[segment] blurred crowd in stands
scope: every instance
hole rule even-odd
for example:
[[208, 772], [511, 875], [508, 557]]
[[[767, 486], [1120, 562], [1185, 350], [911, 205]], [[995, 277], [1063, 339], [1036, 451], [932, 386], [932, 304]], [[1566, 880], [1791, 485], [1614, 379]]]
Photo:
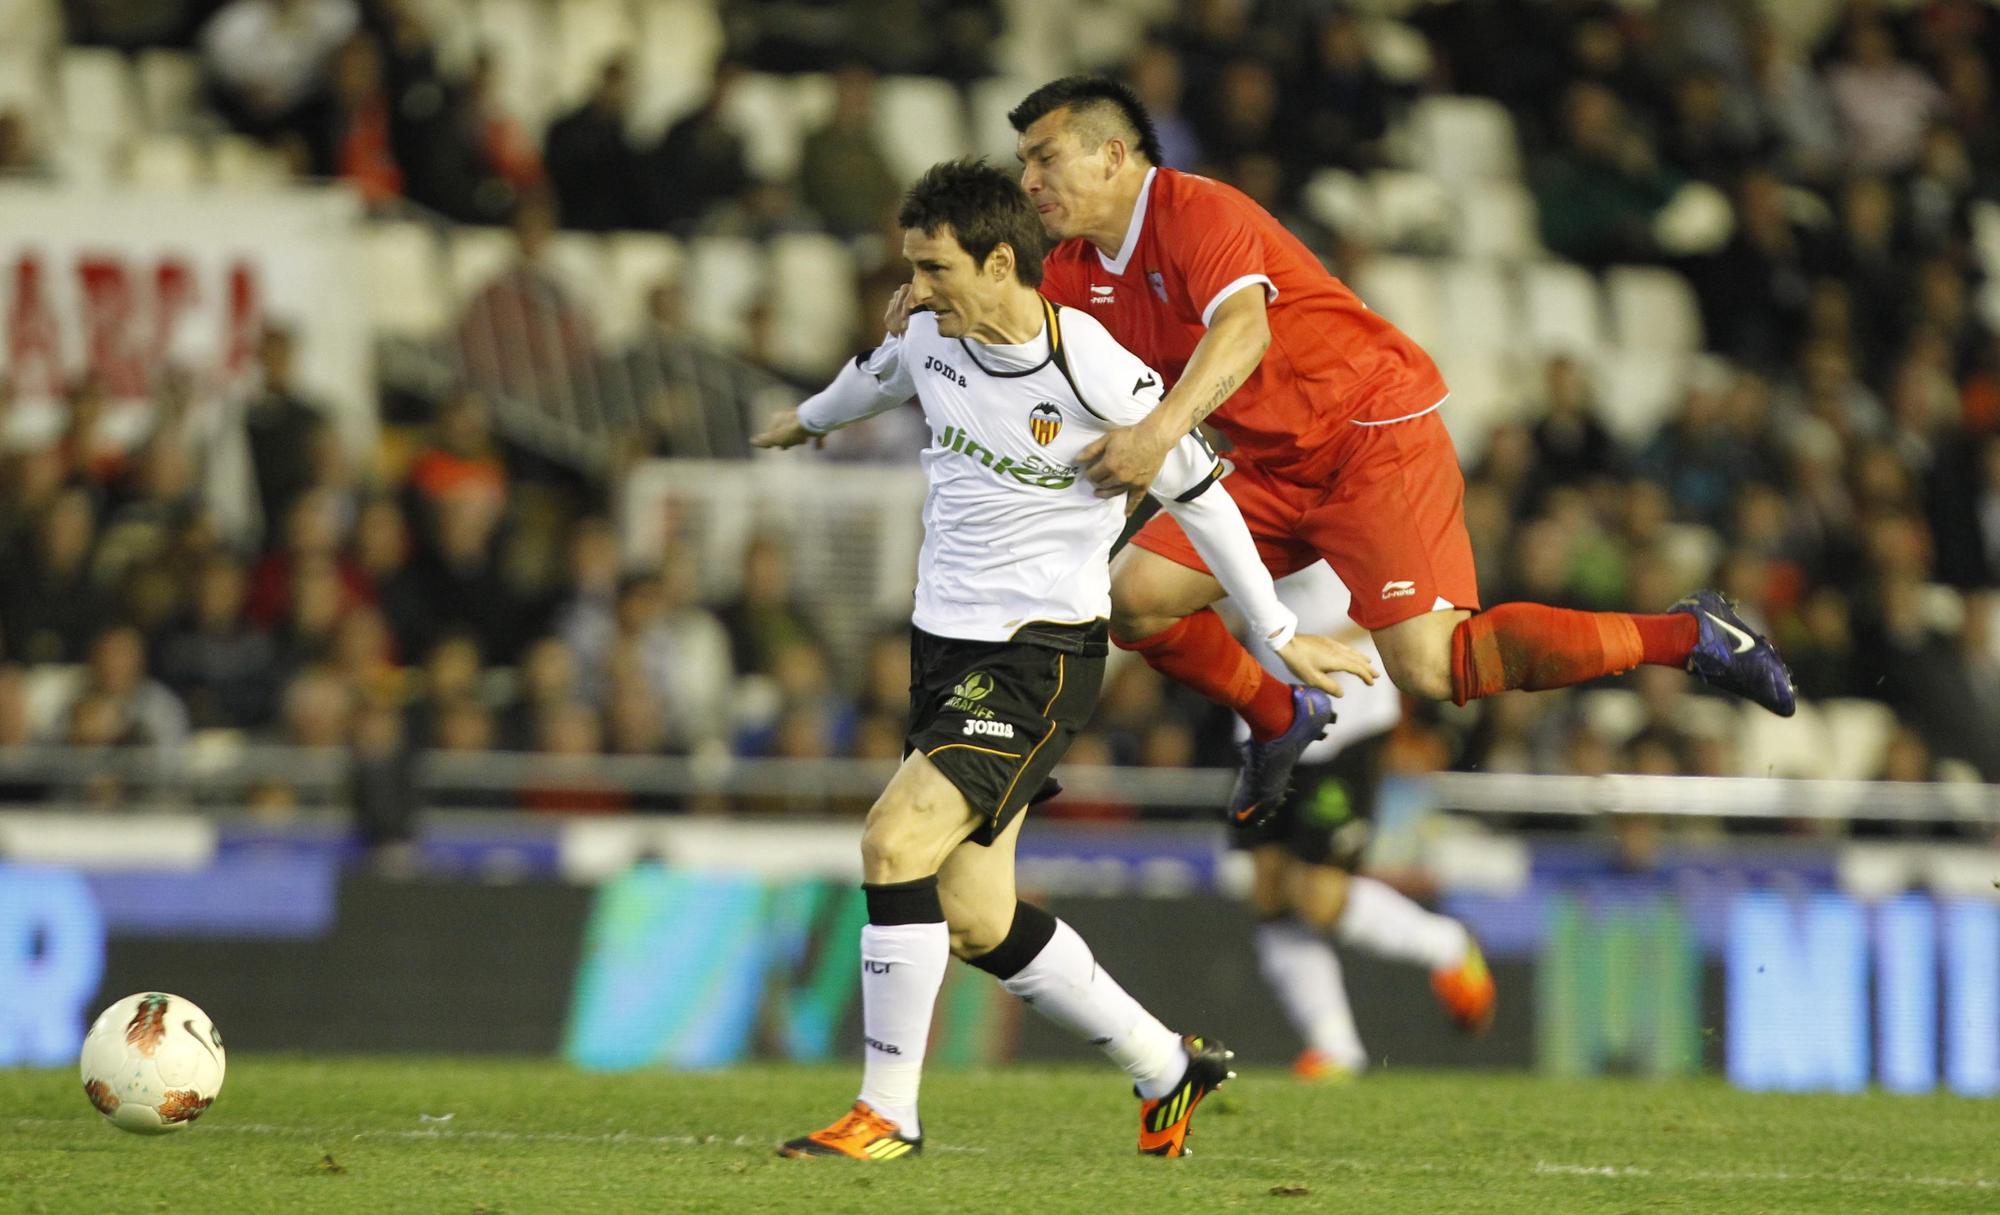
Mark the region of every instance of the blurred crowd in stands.
[[[1671, 421], [1639, 446], [1613, 439], [1585, 362], [1547, 359], [1529, 420], [1500, 425], [1469, 472], [1466, 505], [1486, 598], [1656, 611], [1696, 585], [1719, 584], [1781, 645], [1807, 699], [1872, 698], [1896, 715], [1874, 776], [2000, 780], [2000, 337], [1981, 313], [1972, 206], [2000, 198], [2000, 9], [1981, 0], [1851, 1], [1809, 41], [1751, 0], [1452, 0], [1401, 7], [1429, 53], [1425, 80], [1391, 81], [1371, 56], [1360, 5], [1191, 0], [1115, 62], [1154, 108], [1169, 163], [1231, 179], [1286, 220], [1341, 274], [1357, 273], [1374, 253], [1363, 238], [1307, 216], [1299, 191], [1318, 167], [1376, 168], [1401, 110], [1426, 91], [1492, 96], [1515, 116], [1544, 243], [1575, 263], [1667, 263], [1695, 285], [1710, 347]], [[861, 659], [837, 663], [778, 535], [758, 537], [737, 576], [719, 579], [673, 549], [657, 568], [624, 564], [604, 483], [553, 466], [496, 433], [491, 399], [533, 373], [467, 363], [468, 382], [388, 427], [381, 452], [344, 451], [324, 410], [292, 381], [295, 334], [275, 325], [264, 338], [260, 388], [239, 405], [261, 530], [231, 536], [200, 506], [201, 458], [165, 385], [154, 434], [127, 452], [97, 444], [91, 385], [77, 386], [70, 430], [54, 447], [0, 455], [0, 742], [179, 744], [196, 730], [310, 745], [627, 754], [895, 757], [905, 705], [907, 641], [894, 621]], [[179, 38], [199, 49], [217, 115], [283, 151], [299, 173], [348, 179], [378, 206], [403, 197], [457, 221], [516, 224], [526, 251], [550, 230], [835, 234], [857, 250], [861, 345], [899, 271], [884, 237], [899, 185], [869, 118], [876, 72], [930, 73], [964, 85], [987, 74], [1000, 5], [918, 0], [886, 5], [749, 2], [723, 5], [731, 43], [704, 102], [648, 143], [630, 137], [631, 61], [610, 57], [590, 98], [535, 133], [499, 104], [489, 55], [458, 76], [443, 70], [420, 5], [399, 0], [263, 0], [124, 6], [71, 2], [71, 35], [125, 46]], [[1510, 695], [1471, 709], [1419, 706], [1391, 751], [1403, 769], [1740, 774], [1734, 735], [1677, 673], [1648, 668], [1615, 685], [1637, 692], [1639, 726], [1604, 732], [1582, 694]], [[1228, 721], [1133, 661], [1113, 665], [1095, 727], [1076, 742], [1071, 761], [1164, 766], [1231, 763]], [[832, 118], [808, 137], [795, 182], [760, 180], [721, 109], [739, 73], [838, 69]], [[1727, 242], [1695, 255], [1659, 238], [1661, 212], [1686, 182], [1705, 182], [1729, 202]], [[741, 455], [741, 397], [685, 401], [718, 454]], [[0, 170], [34, 167], [34, 143], [0, 113]], [[35, 702], [33, 664], [75, 664], [60, 700]], [[531, 276], [499, 290], [564, 311], [560, 284]], [[677, 341], [681, 304], [662, 287], [649, 340]], [[907, 451], [860, 433], [849, 456]], [[121, 35], [113, 17], [158, 19]]]

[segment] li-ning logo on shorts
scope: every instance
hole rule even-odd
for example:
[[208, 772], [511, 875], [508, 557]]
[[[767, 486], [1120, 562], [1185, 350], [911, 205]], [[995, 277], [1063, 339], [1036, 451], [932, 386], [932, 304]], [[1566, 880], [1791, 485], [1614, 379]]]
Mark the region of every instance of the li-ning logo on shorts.
[[1415, 585], [1413, 581], [1401, 580], [1394, 580], [1385, 582], [1381, 595], [1384, 600], [1393, 598], [1413, 596], [1415, 592]]
[[1063, 425], [1063, 420], [1057, 407], [1051, 402], [1043, 402], [1036, 405], [1031, 412], [1029, 422], [1031, 433], [1039, 444], [1046, 446], [1058, 435]]

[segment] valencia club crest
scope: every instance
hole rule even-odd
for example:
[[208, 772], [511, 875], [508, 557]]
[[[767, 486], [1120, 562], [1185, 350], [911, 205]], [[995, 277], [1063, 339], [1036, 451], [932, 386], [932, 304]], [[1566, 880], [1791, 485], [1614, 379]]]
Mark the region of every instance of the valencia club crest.
[[1064, 424], [1060, 412], [1053, 403], [1043, 402], [1036, 405], [1031, 412], [1029, 422], [1031, 432], [1039, 444], [1046, 446], [1057, 436]]

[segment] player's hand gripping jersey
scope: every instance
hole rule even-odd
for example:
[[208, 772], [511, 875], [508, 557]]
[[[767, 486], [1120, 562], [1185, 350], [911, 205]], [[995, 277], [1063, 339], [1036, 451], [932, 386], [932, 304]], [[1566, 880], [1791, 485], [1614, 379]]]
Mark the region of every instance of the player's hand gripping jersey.
[[1251, 284], [1263, 284], [1272, 342], [1255, 371], [1209, 419], [1233, 444], [1232, 458], [1252, 461], [1303, 483], [1317, 483], [1337, 467], [1349, 422], [1384, 423], [1436, 408], [1447, 392], [1440, 373], [1421, 347], [1369, 309], [1272, 216], [1229, 185], [1169, 169], [1151, 169], [1138, 200], [1131, 225], [1116, 258], [1107, 257], [1081, 237], [1064, 241], [1046, 257], [1043, 293], [1057, 303], [1085, 311], [1133, 354], [1178, 381], [1221, 300]]
[[[833, 384], [801, 405], [797, 418], [809, 430], [821, 433], [918, 398], [930, 425], [931, 443], [921, 457], [928, 481], [914, 623], [928, 633], [966, 640], [1007, 641], [1033, 621], [1083, 623], [1109, 617], [1108, 553], [1126, 518], [1122, 499], [1098, 499], [1075, 465], [1077, 453], [1104, 432], [1140, 421], [1164, 392], [1161, 376], [1119, 345], [1088, 315], [1046, 304], [1042, 335], [1023, 345], [995, 345], [942, 337], [930, 312], [912, 315], [907, 333], [848, 363]], [[1188, 435], [1170, 454], [1151, 490], [1184, 528], [1260, 636], [1282, 648], [1296, 631], [1296, 616], [1279, 602], [1234, 504], [1223, 492], [1206, 493], [1224, 468], [1198, 435]]]

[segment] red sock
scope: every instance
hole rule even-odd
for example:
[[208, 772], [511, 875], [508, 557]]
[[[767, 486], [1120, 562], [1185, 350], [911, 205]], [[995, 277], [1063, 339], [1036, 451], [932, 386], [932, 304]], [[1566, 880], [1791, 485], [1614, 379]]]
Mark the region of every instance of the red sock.
[[1250, 726], [1253, 736], [1261, 741], [1275, 737], [1290, 726], [1294, 715], [1291, 684], [1274, 677], [1235, 639], [1214, 610], [1206, 609], [1184, 618], [1162, 632], [1132, 643], [1118, 642], [1121, 647], [1138, 653], [1152, 668], [1211, 699], [1238, 712]]
[[1683, 666], [1696, 641], [1699, 625], [1686, 614], [1638, 615], [1619, 612], [1583, 612], [1530, 603], [1508, 603], [1474, 615], [1459, 624], [1452, 635], [1453, 701], [1458, 704], [1506, 690], [1544, 690], [1573, 685], [1608, 674], [1620, 673], [1642, 663]]

